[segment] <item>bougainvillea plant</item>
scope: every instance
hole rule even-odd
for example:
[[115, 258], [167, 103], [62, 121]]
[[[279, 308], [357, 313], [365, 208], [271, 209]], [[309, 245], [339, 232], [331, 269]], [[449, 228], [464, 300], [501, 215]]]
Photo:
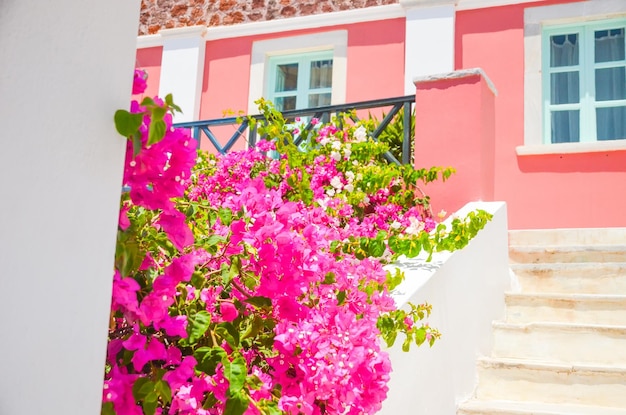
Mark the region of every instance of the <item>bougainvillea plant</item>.
[[[452, 173], [446, 169], [417, 169], [387, 164], [381, 156], [387, 147], [371, 140], [364, 126], [335, 121], [307, 131], [287, 122], [267, 101], [259, 102], [269, 121], [256, 125], [264, 138], [255, 148], [218, 157], [196, 151], [197, 143], [185, 130], [172, 128], [172, 114], [179, 109], [168, 95], [165, 99], [149, 98], [132, 102], [130, 111], [120, 110], [115, 114], [116, 129], [128, 139], [118, 232], [108, 350], [104, 384], [102, 413], [119, 415], [188, 414], [374, 414], [386, 397], [391, 364], [383, 345], [391, 346], [401, 332], [405, 351], [412, 344], [433, 343], [440, 334], [422, 321], [430, 312], [430, 305], [410, 305], [398, 310], [390, 293], [404, 276], [382, 268], [398, 256], [461, 248], [489, 221], [489, 214], [479, 211], [446, 227], [434, 218], [418, 185]], [[145, 91], [145, 72], [136, 71], [134, 95]], [[294, 146], [294, 135], [303, 137], [305, 145]]]

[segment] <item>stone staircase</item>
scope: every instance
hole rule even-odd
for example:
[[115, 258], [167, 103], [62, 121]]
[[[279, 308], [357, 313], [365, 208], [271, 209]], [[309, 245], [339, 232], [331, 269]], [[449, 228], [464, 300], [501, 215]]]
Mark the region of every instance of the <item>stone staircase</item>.
[[626, 415], [626, 228], [614, 229], [511, 231], [509, 235], [509, 251], [511, 267], [521, 288], [506, 295], [506, 320], [493, 322], [494, 344], [491, 357], [480, 357], [478, 364], [478, 384], [472, 398], [458, 407], [457, 415]]

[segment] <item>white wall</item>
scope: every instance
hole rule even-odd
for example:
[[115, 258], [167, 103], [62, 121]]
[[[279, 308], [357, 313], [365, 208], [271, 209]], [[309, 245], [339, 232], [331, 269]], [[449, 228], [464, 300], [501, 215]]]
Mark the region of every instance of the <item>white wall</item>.
[[0, 399], [0, 415], [99, 415], [109, 310], [117, 215], [124, 153], [124, 139], [116, 134], [113, 123], [114, 110], [128, 107], [131, 88], [139, 10], [139, 0], [81, 1], [0, 0], [0, 201]]
[[456, 405], [470, 396], [476, 384], [476, 358], [480, 355], [489, 355], [492, 347], [491, 322], [504, 316], [504, 292], [509, 289], [508, 242], [506, 205], [501, 202], [474, 202], [465, 206], [457, 215], [462, 216], [468, 211], [480, 208], [494, 214], [493, 220], [462, 250], [451, 253], [442, 252], [434, 255], [432, 262], [427, 263], [422, 259], [400, 260], [397, 265], [406, 273], [406, 280], [397, 290], [395, 298], [398, 304], [405, 305], [407, 301], [417, 304], [425, 302], [432, 304], [433, 311], [429, 320], [431, 326], [440, 330], [442, 336], [431, 349], [427, 345], [419, 348], [413, 347], [407, 354], [401, 351], [402, 337], [398, 339], [390, 352], [393, 370], [390, 383], [390, 391], [381, 414], [386, 415], [456, 415]]

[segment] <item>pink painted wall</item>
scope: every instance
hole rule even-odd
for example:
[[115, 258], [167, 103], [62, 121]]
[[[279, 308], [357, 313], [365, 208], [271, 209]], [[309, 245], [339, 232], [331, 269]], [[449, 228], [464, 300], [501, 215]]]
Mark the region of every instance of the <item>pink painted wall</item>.
[[[225, 110], [242, 111], [247, 110], [252, 46], [255, 41], [337, 30], [348, 30], [347, 71], [347, 84], [346, 101], [351, 102], [403, 95], [404, 63], [404, 36], [405, 28], [404, 19], [390, 19], [381, 21], [326, 27], [322, 29], [293, 31], [278, 34], [264, 35], [208, 41], [206, 47], [205, 69], [202, 92], [200, 115], [201, 119], [220, 118]], [[228, 133], [233, 130], [224, 127], [223, 132]]]
[[[498, 93], [495, 103], [495, 130], [496, 134], [494, 183], [496, 200], [503, 200], [508, 203], [509, 225], [510, 229], [626, 226], [626, 151], [542, 156], [516, 156], [515, 147], [524, 143], [524, 58], [523, 17], [525, 7], [538, 6], [540, 2], [528, 4], [458, 12], [456, 16], [456, 65], [457, 69], [479, 67], [483, 69], [496, 86]], [[540, 4], [566, 3], [569, 1], [549, 1]]]
[[149, 48], [137, 49], [135, 67], [146, 70], [148, 74], [148, 86], [143, 95], [151, 97], [158, 95], [160, 79], [162, 56], [162, 47], [153, 47]]
[[436, 181], [426, 185], [422, 188], [431, 198], [433, 212], [438, 212], [443, 209], [449, 212], [457, 211], [469, 201], [483, 200], [490, 201], [494, 200], [494, 185], [493, 181], [495, 140], [494, 119], [494, 94], [481, 74], [471, 73], [458, 78], [423, 81], [416, 83], [415, 119], [416, 139], [415, 164], [417, 168], [436, 166], [453, 167], [457, 170], [446, 182]]

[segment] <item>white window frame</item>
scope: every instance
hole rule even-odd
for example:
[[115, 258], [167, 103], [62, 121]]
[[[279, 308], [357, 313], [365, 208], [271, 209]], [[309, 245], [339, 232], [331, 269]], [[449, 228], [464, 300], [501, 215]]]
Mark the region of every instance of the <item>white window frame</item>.
[[248, 104], [248, 114], [258, 114], [258, 109], [254, 101], [268, 95], [267, 86], [271, 75], [270, 66], [270, 58], [282, 56], [302, 54], [310, 52], [332, 51], [333, 64], [331, 101], [331, 105], [345, 103], [346, 97], [347, 75], [347, 40], [348, 36], [346, 30], [332, 31], [258, 41], [253, 43], [251, 59], [250, 80]]
[[[543, 114], [544, 144], [551, 144], [551, 110], [555, 109], [568, 110], [578, 110], [580, 122], [580, 142], [597, 142], [596, 113], [596, 108], [606, 108], [626, 105], [626, 99], [607, 101], [597, 101], [595, 87], [595, 69], [604, 68], [610, 68], [624, 65], [625, 60], [602, 63], [595, 63], [594, 52], [594, 31], [612, 29], [618, 27], [626, 28], [626, 19], [611, 19], [573, 24], [544, 27], [542, 44], [544, 112]], [[579, 62], [577, 66], [550, 68], [550, 37], [566, 34], [574, 34], [578, 35], [579, 53]], [[579, 75], [579, 102], [575, 104], [551, 104], [550, 87], [550, 74], [555, 73], [566, 72], [577, 71]]]
[[[308, 52], [295, 55], [287, 55], [270, 57], [269, 62], [268, 84], [266, 88], [267, 94], [267, 98], [275, 103], [277, 97], [296, 96], [296, 109], [300, 109], [309, 108], [308, 99], [310, 94], [319, 94], [330, 93], [332, 98], [332, 86], [327, 88], [321, 88], [311, 89], [309, 85], [310, 73], [310, 66], [312, 62], [332, 60], [332, 51], [328, 51]], [[298, 84], [295, 91], [276, 92], [276, 73], [278, 66], [285, 64], [298, 64], [299, 68], [298, 73]]]
[[580, 143], [544, 144], [545, 131], [543, 127], [544, 110], [543, 99], [543, 78], [542, 73], [543, 51], [542, 44], [544, 27], [573, 24], [583, 25], [585, 22], [626, 18], [626, 0], [588, 0], [588, 1], [548, 6], [530, 7], [525, 10], [524, 23], [524, 61], [525, 65], [524, 82], [524, 144], [516, 149], [518, 155], [549, 154], [592, 152], [626, 149], [626, 140], [619, 140], [584, 142], [582, 138]]

